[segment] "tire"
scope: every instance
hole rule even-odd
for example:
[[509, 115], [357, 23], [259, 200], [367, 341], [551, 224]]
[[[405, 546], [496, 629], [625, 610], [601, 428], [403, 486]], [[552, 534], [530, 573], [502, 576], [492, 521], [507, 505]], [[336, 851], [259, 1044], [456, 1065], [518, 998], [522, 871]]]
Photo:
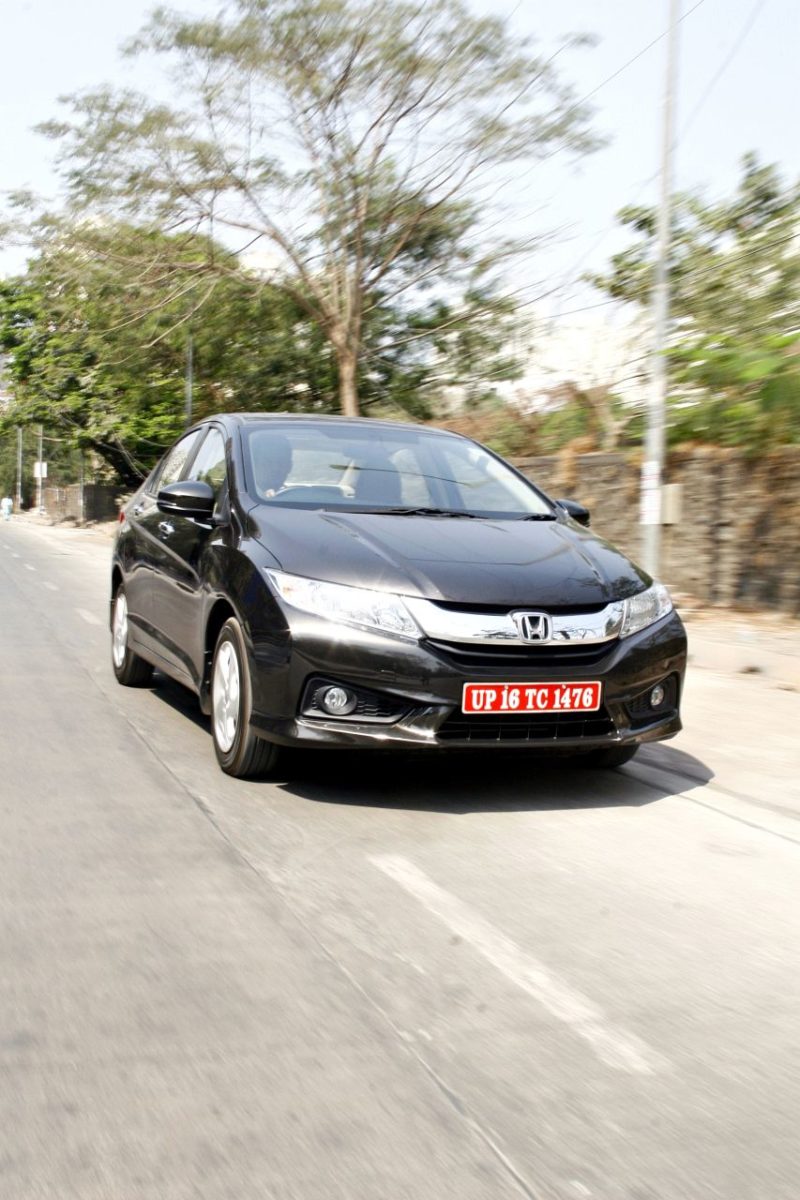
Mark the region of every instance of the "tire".
[[611, 746], [591, 751], [582, 758], [583, 764], [588, 766], [612, 769], [623, 765], [631, 760], [639, 750], [639, 744]]
[[117, 680], [122, 686], [141, 687], [150, 683], [153, 671], [153, 666], [131, 650], [128, 644], [128, 629], [127, 600], [124, 585], [120, 584], [114, 596], [112, 616], [112, 666]]
[[216, 756], [222, 771], [236, 778], [261, 778], [274, 767], [279, 755], [279, 747], [256, 736], [249, 727], [252, 708], [252, 689], [243, 632], [236, 618], [229, 618], [220, 631], [213, 658], [211, 678], [211, 726]]

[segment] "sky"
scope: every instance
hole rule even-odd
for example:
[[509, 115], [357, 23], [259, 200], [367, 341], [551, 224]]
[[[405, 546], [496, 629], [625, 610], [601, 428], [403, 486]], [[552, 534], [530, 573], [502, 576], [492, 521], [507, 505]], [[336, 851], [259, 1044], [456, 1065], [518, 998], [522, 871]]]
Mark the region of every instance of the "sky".
[[[626, 239], [613, 220], [623, 204], [656, 202], [670, 0], [471, 0], [474, 10], [507, 14], [515, 31], [536, 38], [542, 51], [553, 51], [562, 35], [573, 32], [594, 33], [598, 45], [559, 55], [563, 77], [594, 105], [593, 129], [608, 139], [607, 146], [576, 163], [561, 153], [544, 165], [522, 171], [511, 198], [521, 229], [550, 235], [550, 240], [512, 284], [539, 320], [573, 329], [609, 327], [615, 315], [580, 278], [587, 271], [600, 270]], [[787, 178], [800, 178], [800, 103], [797, 86], [797, 55], [800, 44], [800, 3], [792, 0], [681, 0], [674, 183], [680, 189], [701, 188], [710, 199], [729, 195], [735, 186], [742, 156], [750, 150], [781, 167]], [[70, 6], [59, 0], [18, 0], [7, 7], [0, 56], [0, 190], [28, 187], [43, 193], [53, 192], [52, 144], [32, 131], [32, 126], [58, 114], [57, 96], [104, 82], [147, 89], [154, 85], [140, 64], [119, 58], [118, 45], [141, 26], [153, 5], [145, 0], [85, 0]], [[0, 274], [17, 270], [24, 264], [20, 251], [0, 251]], [[191, 12], [209, 12], [204, 0], [186, 0], [178, 7]]]

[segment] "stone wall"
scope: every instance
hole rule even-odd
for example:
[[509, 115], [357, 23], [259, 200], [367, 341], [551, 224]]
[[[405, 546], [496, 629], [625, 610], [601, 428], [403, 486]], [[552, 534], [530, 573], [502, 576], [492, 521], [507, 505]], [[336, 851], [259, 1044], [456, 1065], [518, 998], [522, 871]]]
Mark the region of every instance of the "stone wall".
[[108, 484], [85, 484], [83, 491], [83, 511], [81, 507], [81, 489], [79, 484], [59, 487], [47, 485], [43, 491], [43, 503], [46, 515], [55, 521], [70, 519], [90, 521], [113, 519], [118, 515], [119, 501], [123, 495], [122, 488]]
[[[710, 603], [768, 607], [800, 616], [800, 447], [784, 449], [758, 461], [718, 450], [696, 450], [671, 457], [665, 472], [665, 482], [680, 484], [681, 514], [678, 523], [662, 527], [662, 577], [671, 587]], [[516, 465], [551, 496], [577, 499], [592, 511], [592, 529], [613, 542], [635, 559], [641, 555], [641, 527], [639, 523], [639, 468], [617, 453], [564, 454], [518, 459]]]

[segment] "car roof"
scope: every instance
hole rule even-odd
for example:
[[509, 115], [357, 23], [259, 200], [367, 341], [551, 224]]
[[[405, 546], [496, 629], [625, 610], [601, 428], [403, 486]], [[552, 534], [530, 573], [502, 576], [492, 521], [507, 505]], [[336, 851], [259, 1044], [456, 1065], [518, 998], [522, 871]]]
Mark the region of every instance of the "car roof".
[[368, 425], [373, 428], [379, 428], [434, 433], [462, 439], [462, 435], [449, 430], [416, 422], [394, 421], [368, 417], [349, 417], [333, 414], [303, 414], [291, 412], [237, 412], [216, 414], [203, 419], [197, 426], [213, 421], [229, 425], [241, 426], [251, 423], [279, 422], [285, 424], [347, 425], [361, 427]]

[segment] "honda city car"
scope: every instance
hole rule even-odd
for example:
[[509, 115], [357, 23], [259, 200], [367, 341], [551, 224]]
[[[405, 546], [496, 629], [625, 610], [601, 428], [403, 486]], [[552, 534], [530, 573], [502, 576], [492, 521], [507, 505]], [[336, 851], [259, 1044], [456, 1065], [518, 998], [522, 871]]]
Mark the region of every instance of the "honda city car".
[[466, 437], [429, 427], [367, 419], [230, 413], [201, 421], [177, 440], [122, 512], [113, 555], [110, 616], [113, 669], [121, 685], [145, 685], [156, 668], [193, 690], [210, 722], [217, 759], [224, 772], [242, 778], [272, 771], [283, 746], [453, 751], [533, 750], [578, 755], [595, 766], [618, 766], [631, 758], [641, 744], [671, 737], [681, 729], [679, 706], [686, 659], [686, 636], [667, 590], [588, 528], [589, 513], [573, 500], [552, 500], [502, 458]]

